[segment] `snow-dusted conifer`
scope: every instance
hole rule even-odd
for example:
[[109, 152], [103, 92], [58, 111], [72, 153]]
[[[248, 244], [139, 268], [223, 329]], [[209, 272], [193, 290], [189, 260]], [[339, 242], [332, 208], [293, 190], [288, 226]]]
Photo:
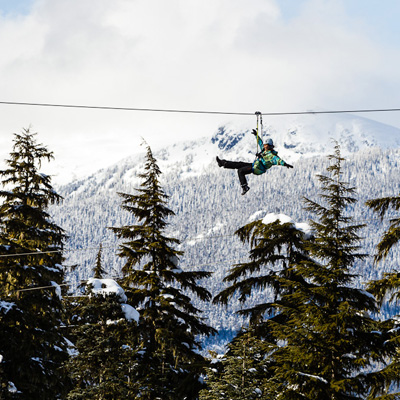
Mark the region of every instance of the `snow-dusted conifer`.
[[[239, 299], [243, 304], [253, 293], [268, 288], [272, 288], [276, 299], [292, 289], [286, 282], [293, 280], [302, 280], [301, 276], [296, 275], [296, 270], [292, 268], [293, 264], [297, 263], [306, 258], [304, 243], [305, 234], [302, 230], [297, 228], [295, 223], [286, 216], [271, 215], [264, 219], [252, 222], [239, 229], [236, 233], [243, 243], [250, 243], [251, 247], [249, 256], [251, 261], [235, 265], [223, 280], [232, 284], [213, 298], [215, 303], [227, 304], [230, 299], [235, 293], [239, 293]], [[240, 310], [241, 314], [249, 315], [251, 323], [255, 325], [262, 323], [265, 314], [274, 315], [274, 318], [281, 318], [276, 316], [277, 310], [274, 302], [268, 301], [257, 304], [249, 309]]]
[[[398, 347], [389, 362], [380, 372], [380, 378], [376, 382], [374, 394], [380, 395], [379, 399], [385, 400], [394, 398], [396, 395], [400, 397], [399, 393], [395, 394], [393, 389], [387, 390], [391, 387], [399, 388], [400, 379], [400, 368], [399, 345], [400, 341], [399, 330], [399, 315], [384, 322], [394, 326], [390, 332], [392, 337], [386, 342]], [[400, 273], [396, 270], [391, 272], [385, 272], [381, 279], [370, 281], [368, 284], [368, 290], [376, 296], [381, 306], [386, 302], [397, 306], [400, 299]], [[384, 262], [393, 246], [397, 245], [400, 239], [400, 217], [395, 217], [390, 220], [390, 224], [377, 246], [377, 253], [375, 256], [375, 263]], [[383, 219], [391, 208], [397, 212], [400, 210], [400, 196], [387, 197], [370, 200], [365, 203]]]
[[159, 181], [160, 170], [150, 148], [147, 147], [145, 170], [140, 176], [143, 180], [137, 194], [119, 193], [123, 200], [123, 208], [135, 217], [137, 224], [112, 228], [116, 235], [124, 241], [120, 246], [119, 256], [126, 261], [122, 269], [123, 276], [121, 283], [131, 303], [140, 310], [139, 335], [136, 345], [140, 347], [140, 355], [137, 359], [137, 375], [133, 378], [137, 386], [136, 396], [142, 399], [175, 399], [179, 398], [196, 399], [200, 387], [199, 378], [205, 359], [197, 352], [200, 348], [199, 335], [209, 335], [213, 330], [203, 322], [199, 316], [200, 311], [191, 303], [190, 292], [204, 300], [209, 300], [210, 293], [196, 282], [200, 279], [207, 278], [211, 273], [200, 271], [183, 271], [179, 265], [179, 257], [183, 254], [173, 247], [179, 245], [179, 240], [166, 236], [164, 232], [168, 224], [167, 218], [173, 216], [174, 212], [168, 208], [166, 202], [168, 198], [161, 187]]
[[[232, 284], [214, 298], [214, 302], [218, 303], [227, 304], [234, 295], [239, 293], [239, 299], [243, 304], [251, 296], [255, 297], [259, 294], [262, 301], [256, 301], [252, 307], [243, 309], [238, 312], [250, 317], [250, 329], [246, 332], [247, 338], [258, 344], [258, 356], [253, 365], [259, 371], [263, 371], [263, 377], [258, 386], [258, 390], [253, 394], [254, 398], [271, 399], [276, 398], [279, 392], [274, 381], [268, 379], [273, 373], [275, 362], [271, 355], [278, 346], [278, 339], [273, 333], [272, 323], [281, 325], [287, 322], [289, 318], [286, 310], [280, 306], [285, 302], [285, 295], [292, 293], [298, 284], [304, 283], [304, 279], [296, 270], [295, 265], [307, 259], [307, 254], [305, 248], [305, 242], [310, 232], [305, 232], [286, 215], [269, 214], [263, 219], [252, 222], [236, 231], [243, 243], [251, 243], [250, 261], [234, 266], [224, 280]], [[226, 379], [225, 365], [223, 371], [209, 381], [215, 387], [217, 379]], [[268, 301], [262, 294], [267, 289], [271, 289], [274, 297]], [[243, 333], [239, 333], [230, 346], [241, 342]], [[237, 357], [228, 352], [227, 356], [228, 362], [236, 362], [229, 357]], [[235, 379], [240, 379], [240, 374]]]
[[96, 278], [102, 278], [105, 274], [105, 270], [103, 269], [102, 262], [102, 244], [100, 244], [98, 252], [96, 258], [96, 262], [95, 266], [93, 270], [93, 277]]
[[[386, 258], [391, 248], [395, 245], [400, 241], [400, 217], [396, 217], [391, 219], [389, 228], [386, 231], [377, 246], [378, 253], [375, 258], [376, 262], [382, 260]], [[367, 206], [371, 208], [374, 212], [378, 213], [382, 220], [391, 208], [398, 212], [400, 209], [400, 196], [393, 196], [391, 197], [380, 198], [371, 200], [366, 202]]]
[[[218, 400], [222, 399], [239, 400], [245, 399], [250, 400], [260, 399], [264, 400], [276, 398], [267, 396], [263, 391], [263, 387], [268, 375], [264, 367], [264, 343], [250, 330], [242, 332], [232, 342], [228, 344], [228, 350], [221, 360], [210, 365], [207, 369], [207, 388], [200, 391], [199, 400]], [[210, 353], [215, 357], [217, 354]]]
[[113, 279], [104, 279], [105, 272], [102, 266], [102, 246], [100, 245], [93, 271], [93, 277], [86, 282], [83, 296], [78, 296], [69, 302], [68, 310], [70, 315], [69, 324], [73, 327], [71, 331], [71, 338], [74, 342], [73, 353], [67, 365], [67, 369], [71, 378], [73, 387], [67, 396], [69, 400], [87, 399], [128, 398], [130, 387], [130, 367], [136, 351], [129, 345], [133, 340], [137, 323], [136, 311], [126, 303], [126, 297], [122, 288]]
[[317, 220], [311, 222], [315, 239], [307, 242], [306, 247], [309, 257], [293, 266], [297, 274], [305, 280], [292, 284], [292, 291], [283, 297], [279, 307], [287, 318], [284, 324], [272, 323], [271, 326], [274, 337], [285, 343], [274, 351], [273, 358], [276, 364], [274, 376], [272, 380], [282, 399], [338, 399], [365, 398], [371, 393], [371, 388], [380, 375], [372, 371], [376, 363], [385, 362], [385, 357], [389, 355], [391, 347], [386, 345], [384, 326], [372, 318], [377, 311], [376, 301], [370, 293], [354, 287], [354, 276], [352, 269], [357, 261], [365, 259], [366, 255], [359, 252], [361, 239], [357, 233], [363, 226], [352, 223], [351, 206], [356, 203], [355, 189], [342, 180], [342, 165], [344, 160], [340, 154], [340, 147], [336, 145], [334, 154], [328, 157], [332, 164], [327, 168], [328, 175], [318, 175], [321, 186], [321, 203], [306, 199], [306, 209], [317, 216]]
[[137, 312], [126, 303], [126, 297], [121, 287], [111, 279], [92, 278], [86, 283], [84, 296], [80, 296], [72, 303], [74, 312], [70, 322], [73, 327], [71, 337], [74, 341], [74, 353], [67, 365], [68, 370], [74, 386], [66, 398], [70, 400], [86, 399], [90, 398], [96, 400], [129, 398], [131, 386], [131, 367], [136, 351], [130, 346], [136, 333], [137, 319]]
[[[377, 373], [366, 371], [376, 363], [383, 362], [394, 348], [385, 342], [388, 337], [385, 326], [371, 317], [378, 309], [372, 294], [353, 286], [354, 275], [351, 270], [356, 262], [365, 258], [365, 254], [359, 252], [361, 239], [357, 233], [362, 226], [353, 223], [349, 211], [356, 200], [353, 196], [356, 190], [341, 180], [343, 160], [340, 155], [340, 148], [336, 145], [334, 154], [328, 158], [332, 163], [327, 169], [329, 176], [320, 175], [323, 205], [305, 198], [306, 209], [318, 216], [318, 221], [311, 221], [313, 238], [294, 236], [296, 226], [291, 223], [269, 224], [257, 233], [257, 223], [241, 229], [252, 242], [251, 261], [233, 269], [227, 279], [234, 284], [217, 296], [217, 301], [225, 301], [237, 290], [243, 300], [256, 288], [262, 289], [268, 286], [274, 289], [277, 296], [271, 303], [264, 303], [243, 311], [251, 314], [254, 330], [269, 346], [266, 350], [266, 365], [268, 373], [272, 373], [264, 387], [264, 394], [283, 399], [349, 399], [355, 396], [362, 398], [370, 394], [374, 385], [382, 377]], [[270, 272], [266, 273], [260, 268], [269, 265]]]
[[62, 253], [65, 236], [63, 229], [56, 225], [46, 211], [49, 205], [59, 203], [61, 198], [51, 186], [51, 177], [38, 172], [42, 162], [51, 160], [54, 156], [42, 145], [37, 143], [34, 135], [28, 129], [19, 134], [15, 134], [13, 150], [6, 161], [7, 169], [0, 171], [3, 188], [0, 192], [0, 196], [3, 200], [0, 206], [0, 282], [0, 298], [13, 306], [7, 311], [0, 312], [1, 333], [7, 332], [7, 336], [0, 339], [0, 353], [3, 357], [2, 368], [8, 382], [12, 382], [13, 398], [24, 399], [40, 398], [44, 400], [57, 398], [66, 391], [65, 381], [61, 366], [67, 358], [66, 344], [60, 328], [63, 309], [60, 286], [64, 278]]

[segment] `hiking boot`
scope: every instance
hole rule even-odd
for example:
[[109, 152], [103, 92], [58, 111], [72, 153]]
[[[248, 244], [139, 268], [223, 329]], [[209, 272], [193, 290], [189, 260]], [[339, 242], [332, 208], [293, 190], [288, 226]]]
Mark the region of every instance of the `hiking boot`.
[[220, 158], [217, 156], [216, 159], [217, 162], [219, 167], [221, 167], [225, 166], [225, 162], [226, 164], [225, 160], [218, 159]]
[[247, 193], [250, 189], [248, 185], [242, 185], [242, 192], [241, 194], [243, 195]]

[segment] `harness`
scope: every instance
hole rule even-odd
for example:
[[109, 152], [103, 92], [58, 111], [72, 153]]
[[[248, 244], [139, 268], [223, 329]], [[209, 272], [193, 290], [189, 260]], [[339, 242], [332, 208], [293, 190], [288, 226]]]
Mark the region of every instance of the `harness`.
[[[256, 157], [253, 163], [252, 162], [252, 167], [253, 173], [257, 175], [261, 174], [265, 172], [265, 169], [263, 165], [262, 165], [260, 169], [260, 164], [263, 164], [261, 160], [260, 161], [261, 154], [258, 148], [260, 135], [262, 140], [263, 129], [262, 116], [261, 112], [256, 111], [255, 114], [257, 118], [256, 137], [256, 151], [255, 155]], [[260, 130], [260, 126], [261, 128], [261, 133]]]
[[[258, 146], [259, 136], [260, 136], [262, 140], [263, 130], [262, 113], [258, 111], [254, 113], [256, 114], [257, 119], [257, 126], [256, 133], [257, 131], [256, 140], [256, 157], [258, 153]], [[261, 135], [259, 135], [259, 125], [261, 128]]]

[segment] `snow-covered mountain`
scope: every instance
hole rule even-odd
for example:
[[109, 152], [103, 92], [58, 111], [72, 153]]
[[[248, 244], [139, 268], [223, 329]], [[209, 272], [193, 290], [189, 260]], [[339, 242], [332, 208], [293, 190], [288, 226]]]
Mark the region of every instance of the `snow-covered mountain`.
[[[280, 156], [294, 165], [294, 169], [275, 167], [262, 176], [249, 176], [250, 192], [242, 197], [236, 172], [217, 167], [215, 156], [235, 160], [252, 161], [256, 150], [256, 141], [250, 130], [240, 131], [233, 125], [219, 127], [214, 133], [200, 140], [173, 144], [156, 152], [155, 156], [162, 171], [161, 182], [169, 197], [169, 206], [176, 214], [170, 221], [168, 234], [181, 240], [180, 249], [185, 252], [180, 261], [183, 269], [202, 269], [214, 271], [213, 277], [203, 284], [215, 295], [224, 287], [223, 278], [233, 264], [246, 260], [249, 248], [240, 242], [234, 234], [237, 229], [252, 220], [264, 218], [269, 213], [284, 214], [298, 223], [305, 223], [312, 217], [303, 210], [303, 196], [319, 201], [319, 184], [316, 174], [325, 172], [328, 161], [326, 155], [333, 152], [332, 138], [338, 142], [347, 161], [344, 166], [344, 178], [358, 189], [359, 201], [350, 212], [358, 221], [368, 224], [362, 233], [366, 237], [362, 244], [366, 252], [372, 255], [384, 227], [376, 217], [364, 206], [365, 200], [398, 193], [400, 186], [399, 158], [400, 130], [363, 118], [346, 115], [308, 115], [275, 120], [270, 124], [264, 121], [263, 138], [272, 137]], [[108, 227], [125, 225], [133, 222], [121, 208], [118, 192], [133, 193], [141, 181], [137, 175], [143, 171], [144, 149], [142, 153], [134, 155], [83, 180], [73, 182], [58, 189], [65, 199], [61, 207], [54, 207], [51, 211], [59, 225], [65, 229], [70, 237], [67, 246], [71, 251], [66, 253], [68, 265], [78, 264], [78, 268], [69, 275], [71, 286], [75, 288], [79, 280], [90, 278], [99, 244], [103, 243], [103, 263], [111, 278], [118, 275], [122, 262], [116, 255], [118, 243]], [[222, 332], [238, 329], [246, 321], [232, 313], [240, 307], [237, 298], [226, 308], [208, 304], [197, 304], [205, 313], [211, 324]], [[375, 267], [370, 259], [354, 268], [360, 276], [356, 283], [360, 285], [394, 267], [399, 250], [394, 249], [387, 263]], [[265, 297], [269, 293], [259, 293]]]
[[[365, 118], [348, 114], [336, 115], [315, 114], [317, 115], [297, 115], [281, 117], [275, 117], [270, 121], [264, 119], [262, 139], [272, 138], [280, 156], [289, 162], [295, 162], [302, 159], [318, 156], [326, 156], [332, 152], [333, 142], [337, 141], [341, 147], [342, 155], [347, 156], [363, 149], [377, 147], [383, 149], [396, 148], [400, 146], [400, 129]], [[203, 174], [205, 168], [214, 161], [216, 155], [233, 160], [253, 161], [255, 152], [259, 151], [254, 136], [250, 133], [252, 129], [241, 129], [233, 123], [218, 128], [212, 136], [205, 137], [199, 140], [176, 143], [157, 152], [156, 155], [160, 166], [164, 173], [175, 174], [181, 178], [197, 176]], [[137, 155], [123, 161], [129, 163], [135, 162]]]

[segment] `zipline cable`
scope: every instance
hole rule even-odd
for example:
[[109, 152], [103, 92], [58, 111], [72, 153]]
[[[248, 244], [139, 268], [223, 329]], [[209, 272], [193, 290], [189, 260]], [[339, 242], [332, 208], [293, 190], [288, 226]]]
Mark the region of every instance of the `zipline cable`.
[[[52, 254], [56, 253], [73, 252], [73, 253], [82, 251], [93, 250], [97, 250], [100, 248], [98, 247], [85, 247], [87, 248], [65, 249], [53, 250], [45, 251], [27, 252], [23, 253], [3, 254], [0, 255], [0, 258], [12, 257], [29, 256], [35, 255]], [[110, 245], [108, 246], [102, 246], [103, 249], [111, 248], [115, 248], [117, 246], [115, 245]]]
[[[182, 113], [191, 114], [229, 115], [253, 116], [255, 112], [237, 112], [223, 111], [201, 110], [168, 109], [154, 108], [125, 107], [107, 106], [80, 105], [76, 104], [66, 104], [44, 103], [22, 102], [0, 101], [0, 105], [27, 106], [45, 107], [68, 108], [82, 109], [105, 110], [127, 111], [146, 112]], [[265, 112], [261, 113], [264, 115], [271, 116], [298, 115], [307, 115], [330, 114], [340, 114], [347, 113], [351, 114], [358, 113], [394, 112], [399, 112], [400, 108], [384, 108], [378, 109], [357, 109], [337, 110], [315, 111], [309, 111]]]
[[[62, 283], [60, 284], [41, 286], [31, 287], [19, 289], [14, 290], [13, 292], [22, 292], [38, 290], [49, 289], [56, 289], [62, 286], [73, 286], [77, 283]], [[235, 259], [231, 259], [229, 260], [224, 260], [216, 261], [212, 263], [208, 263], [191, 266], [183, 266], [188, 269], [214, 265], [219, 264], [241, 264], [248, 261], [239, 260]], [[81, 284], [86, 283], [90, 278], [86, 279], [82, 279], [78, 281], [80, 285]], [[104, 279], [120, 279], [120, 276], [112, 276], [107, 278], [101, 278]]]
[[[14, 293], [38, 290], [49, 289], [56, 289], [62, 286], [73, 286], [79, 283], [79, 285], [86, 283], [90, 278], [86, 279], [82, 279], [75, 283], [64, 283], [52, 285], [45, 286], [31, 287], [13, 290]], [[215, 261], [211, 263], [198, 264], [198, 265], [185, 266], [183, 267], [189, 269], [207, 266], [212, 266], [220, 264], [226, 264], [237, 265], [247, 263], [251, 261], [249, 259], [245, 260], [231, 259], [225, 260]], [[104, 279], [120, 279], [120, 276], [112, 276], [107, 278], [101, 278]], [[369, 258], [373, 257], [371, 254]]]
[[193, 110], [171, 109], [147, 108], [127, 107], [105, 106], [80, 105], [74, 104], [64, 104], [42, 103], [14, 102], [0, 101], [0, 105], [6, 105], [29, 106], [45, 107], [68, 108], [86, 109], [103, 110], [130, 111], [147, 112], [181, 113], [194, 114], [206, 114], [229, 115], [255, 115], [251, 112], [239, 112], [219, 111]]

